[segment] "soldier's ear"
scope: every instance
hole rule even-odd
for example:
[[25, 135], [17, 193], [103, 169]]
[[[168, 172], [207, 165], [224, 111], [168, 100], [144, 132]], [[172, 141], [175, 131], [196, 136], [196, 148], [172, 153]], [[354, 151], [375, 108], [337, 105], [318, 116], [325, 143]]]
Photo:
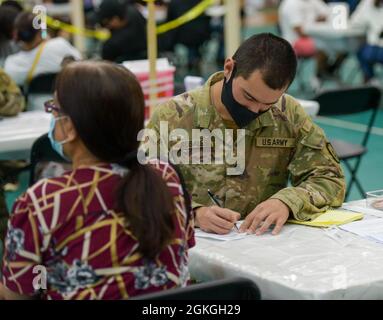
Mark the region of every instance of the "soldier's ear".
[[227, 82], [230, 79], [232, 72], [233, 71], [235, 62], [234, 61], [232, 58], [228, 58], [225, 60], [224, 67], [224, 75]]

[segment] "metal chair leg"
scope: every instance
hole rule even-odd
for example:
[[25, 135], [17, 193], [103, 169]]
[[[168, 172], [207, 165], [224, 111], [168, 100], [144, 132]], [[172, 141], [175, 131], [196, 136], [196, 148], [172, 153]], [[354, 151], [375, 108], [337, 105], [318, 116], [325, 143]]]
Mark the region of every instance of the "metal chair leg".
[[366, 196], [365, 195], [365, 191], [362, 186], [359, 180], [357, 179], [356, 174], [360, 164], [361, 157], [358, 157], [358, 159], [356, 165], [355, 164], [354, 168], [351, 166], [347, 160], [342, 160], [349, 171], [351, 175], [351, 179], [347, 187], [346, 195], [345, 196], [345, 200], [347, 200], [352, 188], [353, 184], [355, 183], [362, 197]]

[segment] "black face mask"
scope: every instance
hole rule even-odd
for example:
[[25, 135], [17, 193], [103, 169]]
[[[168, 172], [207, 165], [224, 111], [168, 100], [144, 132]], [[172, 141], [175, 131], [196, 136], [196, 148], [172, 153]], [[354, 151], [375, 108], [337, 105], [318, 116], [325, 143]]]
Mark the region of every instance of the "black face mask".
[[268, 111], [268, 110], [260, 112], [252, 112], [247, 108], [236, 101], [233, 95], [233, 91], [232, 86], [235, 75], [236, 70], [234, 65], [234, 67], [230, 78], [226, 83], [226, 79], [224, 79], [221, 95], [221, 100], [224, 105], [239, 128], [243, 128], [262, 114]]

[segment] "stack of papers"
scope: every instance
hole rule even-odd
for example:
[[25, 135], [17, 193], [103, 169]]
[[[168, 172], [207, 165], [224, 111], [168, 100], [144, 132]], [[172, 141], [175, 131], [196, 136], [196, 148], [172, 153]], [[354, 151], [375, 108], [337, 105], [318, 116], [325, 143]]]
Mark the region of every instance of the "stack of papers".
[[356, 204], [345, 204], [341, 207], [350, 211], [359, 212], [360, 212], [364, 213], [368, 215], [377, 217], [382, 218], [383, 218], [383, 211], [372, 208], [367, 207], [360, 203]]
[[287, 222], [298, 224], [316, 227], [328, 227], [336, 225], [341, 225], [349, 223], [363, 218], [363, 214], [359, 213], [342, 210], [329, 210], [324, 213], [313, 220], [309, 221], [300, 221], [291, 219]]
[[[207, 238], [221, 241], [225, 241], [238, 240], [243, 238], [249, 235], [245, 232], [243, 233], [239, 233], [234, 227], [228, 234], [220, 235], [222, 234], [209, 233], [202, 230], [196, 227], [195, 232], [195, 237], [203, 238]], [[238, 221], [236, 224], [238, 228], [239, 228], [243, 221]]]
[[201, 230], [202, 229], [195, 229], [195, 236], [201, 238], [207, 238], [221, 241], [225, 241], [238, 240], [243, 238], [247, 236], [247, 233], [240, 233], [237, 231], [232, 230], [230, 233], [222, 235], [220, 234], [209, 233]]
[[376, 218], [374, 219], [369, 219], [361, 221], [355, 222], [339, 227], [341, 229], [355, 234], [364, 238], [372, 240], [383, 244], [383, 219]]

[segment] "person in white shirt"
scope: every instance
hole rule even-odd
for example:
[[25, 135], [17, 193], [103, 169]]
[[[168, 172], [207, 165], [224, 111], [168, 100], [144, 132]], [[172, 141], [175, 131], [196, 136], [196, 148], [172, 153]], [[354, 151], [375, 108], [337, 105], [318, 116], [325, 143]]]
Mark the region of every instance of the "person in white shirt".
[[305, 28], [313, 23], [326, 21], [330, 15], [330, 8], [321, 0], [282, 0], [279, 10], [279, 23], [282, 35], [282, 37], [289, 41], [294, 48], [298, 57], [315, 57], [317, 61], [317, 75], [320, 79], [325, 75], [333, 73], [341, 64], [345, 57], [343, 54], [336, 56], [335, 60], [333, 64], [329, 64], [329, 55], [334, 55], [333, 51], [327, 44], [317, 40], [314, 40], [305, 33]]
[[351, 17], [351, 25], [355, 27], [362, 28], [367, 32], [367, 43], [362, 46], [357, 55], [360, 64], [364, 75], [365, 82], [371, 81], [374, 77], [374, 65], [378, 63], [383, 63], [383, 0], [363, 0], [358, 6]]
[[34, 14], [27, 12], [22, 12], [17, 17], [15, 21], [15, 33], [17, 42], [20, 43], [21, 51], [15, 54], [8, 56], [5, 62], [4, 69], [19, 86], [23, 86], [29, 82], [34, 77], [40, 74], [47, 73], [56, 73], [60, 72], [62, 60], [66, 57], [71, 56], [76, 59], [81, 59], [81, 55], [79, 51], [71, 45], [68, 41], [61, 37], [50, 39], [43, 39], [41, 29], [35, 29], [33, 26]]
[[308, 37], [304, 32], [304, 28], [309, 25], [318, 21], [324, 21], [329, 14], [329, 10], [326, 4], [320, 0], [282, 0], [279, 10], [279, 21], [283, 37], [293, 45], [300, 37]]

